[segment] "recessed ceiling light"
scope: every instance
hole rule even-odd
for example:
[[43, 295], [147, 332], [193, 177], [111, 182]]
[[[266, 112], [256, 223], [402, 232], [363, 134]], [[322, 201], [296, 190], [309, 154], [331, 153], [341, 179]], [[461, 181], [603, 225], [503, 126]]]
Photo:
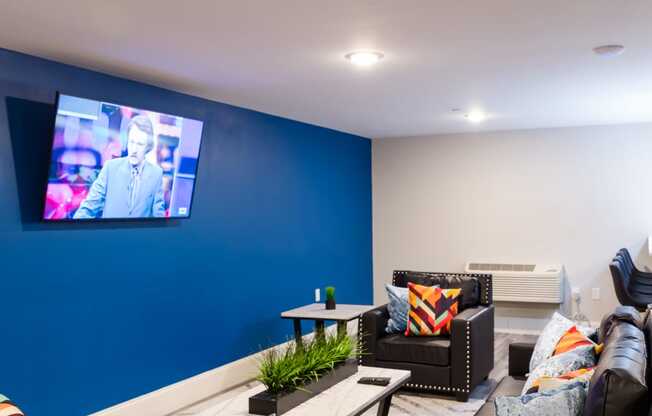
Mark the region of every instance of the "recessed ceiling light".
[[487, 117], [485, 113], [481, 111], [472, 111], [466, 114], [465, 113], [465, 118], [471, 122], [474, 123], [478, 123], [484, 121]]
[[356, 51], [345, 55], [345, 58], [353, 64], [357, 66], [370, 66], [375, 64], [381, 60], [384, 56], [384, 54], [380, 52], [374, 51]]
[[625, 48], [623, 45], [614, 44], [610, 45], [604, 45], [593, 48], [594, 53], [600, 56], [610, 57], [617, 56], [623, 53]]

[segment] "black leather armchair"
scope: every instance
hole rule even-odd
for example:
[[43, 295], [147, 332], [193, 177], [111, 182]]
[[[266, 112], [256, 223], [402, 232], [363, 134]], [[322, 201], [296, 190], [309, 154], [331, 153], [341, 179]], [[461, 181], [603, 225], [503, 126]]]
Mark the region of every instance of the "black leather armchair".
[[619, 250], [609, 266], [611, 273], [617, 298], [622, 305], [631, 306], [636, 308], [640, 311], [645, 311], [648, 303], [652, 303], [652, 273], [642, 271], [636, 268], [630, 255], [626, 247]]
[[453, 318], [450, 336], [426, 337], [407, 337], [402, 334], [387, 334], [385, 329], [389, 316], [386, 304], [362, 315], [359, 321], [359, 331], [364, 352], [361, 357], [361, 365], [411, 370], [412, 374], [411, 383], [406, 386], [410, 389], [448, 394], [455, 394], [458, 401], [467, 401], [470, 393], [479, 383], [486, 379], [494, 364], [494, 307], [492, 303], [491, 275], [483, 274], [462, 274], [403, 271], [395, 271], [393, 275], [393, 285], [407, 287], [408, 282], [426, 285], [438, 285], [442, 288], [462, 288], [458, 315]]

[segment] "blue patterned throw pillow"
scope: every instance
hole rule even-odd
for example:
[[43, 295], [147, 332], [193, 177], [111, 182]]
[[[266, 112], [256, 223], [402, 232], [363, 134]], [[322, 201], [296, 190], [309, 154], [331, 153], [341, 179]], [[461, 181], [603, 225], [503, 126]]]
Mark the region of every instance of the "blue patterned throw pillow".
[[389, 317], [385, 331], [388, 333], [404, 333], [407, 327], [407, 319], [409, 307], [408, 302], [408, 290], [409, 289], [386, 284], [386, 288], [389, 300], [388, 307]]
[[496, 410], [496, 416], [546, 416], [550, 415], [561, 416], [581, 416], [586, 398], [586, 384], [577, 382], [567, 385], [555, 390], [543, 392], [528, 394], [518, 397], [497, 397], [494, 402]]

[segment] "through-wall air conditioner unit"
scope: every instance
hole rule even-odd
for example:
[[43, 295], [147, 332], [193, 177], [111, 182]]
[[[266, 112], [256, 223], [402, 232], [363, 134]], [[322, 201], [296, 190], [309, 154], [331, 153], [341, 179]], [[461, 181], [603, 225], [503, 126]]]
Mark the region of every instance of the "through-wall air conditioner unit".
[[466, 273], [486, 273], [492, 275], [493, 297], [494, 301], [544, 303], [559, 304], [563, 303], [563, 269], [562, 265], [499, 263], [477, 262], [468, 262], [465, 268]]

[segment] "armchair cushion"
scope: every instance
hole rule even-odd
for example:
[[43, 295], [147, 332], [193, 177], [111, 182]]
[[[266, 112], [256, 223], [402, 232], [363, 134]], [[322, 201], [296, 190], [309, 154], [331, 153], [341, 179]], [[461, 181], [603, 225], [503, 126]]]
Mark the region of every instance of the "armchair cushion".
[[447, 337], [406, 337], [401, 334], [393, 334], [380, 339], [377, 344], [376, 351], [376, 359], [386, 361], [416, 363], [442, 366], [448, 366], [450, 362], [450, 339]]

